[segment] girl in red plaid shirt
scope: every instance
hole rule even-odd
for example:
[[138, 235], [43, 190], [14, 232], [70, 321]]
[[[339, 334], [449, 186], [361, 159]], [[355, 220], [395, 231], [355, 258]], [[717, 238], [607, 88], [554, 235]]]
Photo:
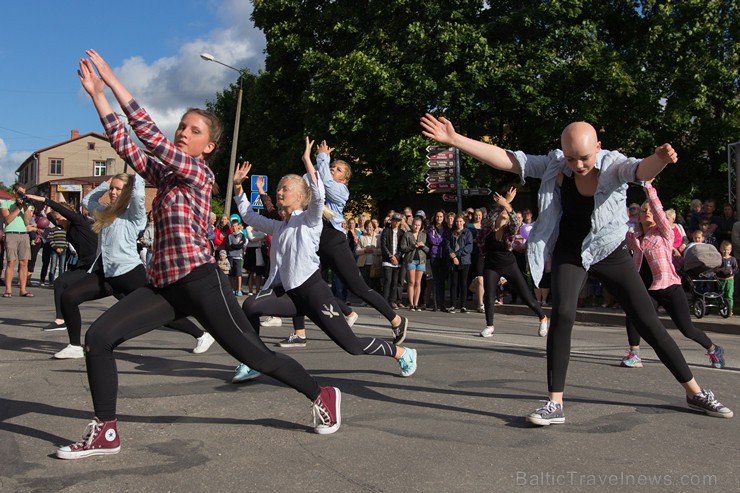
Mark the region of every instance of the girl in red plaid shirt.
[[[214, 175], [204, 159], [215, 150], [222, 129], [214, 114], [190, 108], [183, 116], [176, 131], [174, 143], [165, 138], [148, 115], [121, 84], [103, 59], [93, 50], [87, 50], [88, 58], [80, 61], [78, 74], [84, 89], [91, 97], [113, 147], [134, 170], [158, 189], [152, 205], [156, 232], [154, 256], [147, 272], [149, 284], [136, 290], [105, 312], [88, 330], [85, 341], [87, 371], [95, 414], [79, 442], [57, 449], [57, 457], [65, 459], [76, 459], [93, 455], [119, 453], [120, 447], [116, 418], [117, 374], [113, 351], [119, 344], [184, 316], [192, 315], [208, 330], [220, 345], [235, 358], [299, 391], [313, 402], [314, 428], [318, 434], [334, 433], [340, 426], [340, 392], [332, 387], [320, 387], [301, 365], [286, 355], [274, 353], [263, 344], [241, 309], [228, 280], [218, 268], [206, 237]], [[134, 132], [156, 158], [150, 157], [133, 143], [104, 95], [105, 86], [109, 87], [122, 107]]]

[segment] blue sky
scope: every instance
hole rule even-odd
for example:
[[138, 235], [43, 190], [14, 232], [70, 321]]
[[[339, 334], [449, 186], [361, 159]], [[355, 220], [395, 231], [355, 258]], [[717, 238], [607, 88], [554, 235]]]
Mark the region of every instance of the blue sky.
[[167, 135], [171, 136], [180, 117], [187, 107], [202, 106], [237, 78], [237, 73], [217, 64], [201, 60], [199, 54], [206, 51], [229, 65], [254, 71], [264, 67], [264, 36], [251, 22], [252, 3], [248, 0], [130, 0], [126, 2], [33, 0], [8, 2], [4, 6], [0, 34], [0, 178], [7, 186], [15, 181], [14, 171], [32, 152], [69, 138], [72, 128], [82, 133], [103, 131], [93, 105], [81, 88], [75, 69], [86, 48], [94, 48], [103, 56], [132, 94], [144, 105]]

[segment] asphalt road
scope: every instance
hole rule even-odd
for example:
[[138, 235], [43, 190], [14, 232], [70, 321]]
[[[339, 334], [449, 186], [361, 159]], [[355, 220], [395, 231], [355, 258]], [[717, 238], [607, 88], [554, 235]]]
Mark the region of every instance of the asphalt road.
[[[738, 457], [740, 430], [737, 419], [710, 418], [687, 409], [681, 388], [646, 346], [643, 350], [644, 369], [619, 368], [627, 340], [622, 326], [582, 324], [575, 327], [563, 425], [540, 428], [528, 425], [523, 417], [540, 405], [546, 395], [544, 339], [536, 336], [537, 318], [520, 310], [515, 315], [497, 314], [494, 339], [476, 337], [483, 324], [482, 314], [407, 313], [412, 322], [408, 343], [419, 351], [419, 369], [411, 378], [400, 378], [398, 365], [390, 358], [346, 355], [315, 328], [310, 328], [307, 348], [282, 350], [294, 356], [324, 385], [338, 386], [343, 392], [342, 427], [334, 436], [312, 434], [310, 404], [303, 396], [267, 376], [239, 386], [229, 383], [236, 362], [216, 344], [205, 355], [190, 354], [194, 340], [180, 333], [160, 329], [122, 345], [117, 353], [120, 387], [118, 406], [121, 454], [66, 462], [55, 458], [56, 447], [78, 440], [93, 414], [83, 360], [52, 360], [51, 355], [67, 344], [66, 333], [39, 330], [53, 318], [51, 291], [38, 288], [34, 299], [0, 299], [0, 492], [130, 492], [323, 491], [359, 492], [498, 491], [739, 491]], [[709, 334], [727, 352], [728, 368], [710, 369], [703, 349], [672, 331], [701, 385], [713, 390], [725, 405], [740, 412], [739, 336], [730, 332]], [[389, 337], [386, 322], [368, 308], [358, 308], [357, 334]], [[85, 329], [113, 300], [86, 303], [82, 312]], [[289, 326], [262, 329], [268, 346], [289, 334]]]

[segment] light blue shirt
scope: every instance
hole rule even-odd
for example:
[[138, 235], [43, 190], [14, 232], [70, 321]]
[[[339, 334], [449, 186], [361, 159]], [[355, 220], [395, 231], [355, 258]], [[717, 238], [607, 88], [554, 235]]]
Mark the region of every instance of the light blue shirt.
[[[134, 182], [130, 202], [126, 210], [101, 232], [96, 261], [102, 255], [104, 277], [114, 277], [122, 275], [143, 264], [136, 248], [136, 242], [139, 232], [145, 229], [147, 223], [145, 207], [145, 187], [144, 180], [138, 175], [133, 175]], [[92, 213], [108, 208], [98, 201], [109, 189], [109, 185], [104, 181], [82, 199], [82, 206]]]
[[347, 186], [334, 180], [331, 175], [330, 168], [330, 156], [324, 153], [318, 153], [316, 160], [316, 169], [324, 186], [325, 192], [325, 204], [333, 214], [331, 221], [332, 226], [336, 229], [346, 234], [342, 224], [344, 220], [343, 211], [346, 204], [349, 198], [349, 191]]
[[[636, 181], [635, 172], [641, 159], [629, 158], [616, 151], [600, 150], [597, 155], [595, 167], [599, 174], [597, 188], [594, 198], [594, 210], [591, 217], [591, 229], [583, 241], [581, 253], [583, 267], [587, 270], [613, 252], [624, 241], [627, 230], [626, 193], [629, 182], [642, 183]], [[534, 282], [538, 286], [543, 274], [545, 260], [553, 252], [559, 233], [559, 224], [562, 213], [560, 190], [556, 180], [560, 172], [569, 177], [573, 174], [566, 162], [562, 150], [556, 150], [546, 155], [528, 155], [520, 151], [507, 151], [517, 159], [521, 169], [521, 181], [523, 185], [528, 177], [542, 179], [538, 194], [539, 217], [528, 235], [528, 260]]]
[[270, 273], [262, 289], [267, 289], [280, 285], [287, 291], [300, 286], [319, 269], [319, 259], [317, 253], [320, 237], [323, 226], [322, 216], [324, 204], [323, 187], [320, 182], [315, 185], [311, 179], [307, 180], [311, 190], [311, 199], [306, 210], [293, 211], [288, 221], [275, 220], [262, 216], [254, 211], [246, 195], [242, 193], [235, 198], [239, 212], [245, 223], [260, 231], [272, 236], [272, 243], [270, 251]]

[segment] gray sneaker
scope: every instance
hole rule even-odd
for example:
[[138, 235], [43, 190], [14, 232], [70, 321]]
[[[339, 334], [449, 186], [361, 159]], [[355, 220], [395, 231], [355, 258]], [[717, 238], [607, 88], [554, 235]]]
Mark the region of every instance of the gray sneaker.
[[701, 411], [712, 417], [727, 418], [731, 418], [735, 415], [730, 409], [722, 405], [715, 397], [712, 391], [707, 389], [702, 389], [700, 392], [692, 397], [686, 396], [687, 403], [690, 408], [696, 410]]
[[527, 416], [527, 421], [536, 425], [545, 426], [553, 424], [562, 424], [565, 422], [564, 413], [561, 404], [551, 400], [548, 400], [545, 406], [539, 408], [534, 412]]

